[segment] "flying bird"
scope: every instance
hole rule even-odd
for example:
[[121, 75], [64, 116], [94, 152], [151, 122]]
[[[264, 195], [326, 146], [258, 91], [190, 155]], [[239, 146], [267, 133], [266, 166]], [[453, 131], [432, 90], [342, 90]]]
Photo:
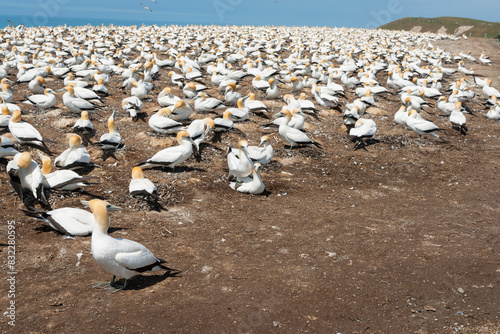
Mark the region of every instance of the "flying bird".
[[153, 11], [148, 7], [142, 3], [139, 4], [142, 5], [144, 8], [145, 9], [150, 11], [151, 12]]

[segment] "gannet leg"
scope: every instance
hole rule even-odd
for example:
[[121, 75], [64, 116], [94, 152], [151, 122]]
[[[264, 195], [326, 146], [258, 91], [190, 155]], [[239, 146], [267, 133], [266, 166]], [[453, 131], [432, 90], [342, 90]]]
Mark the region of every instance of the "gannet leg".
[[127, 282], [126, 278], [125, 281], [123, 285], [120, 285], [115, 282], [115, 276], [114, 274], [110, 282], [96, 282], [92, 284], [93, 288], [99, 289], [103, 289], [107, 291], [112, 294], [117, 292], [126, 288]]

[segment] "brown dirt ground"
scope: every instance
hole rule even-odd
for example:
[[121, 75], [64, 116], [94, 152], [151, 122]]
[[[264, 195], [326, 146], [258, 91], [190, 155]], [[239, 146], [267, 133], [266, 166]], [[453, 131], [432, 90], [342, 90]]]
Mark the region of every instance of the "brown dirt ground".
[[[486, 119], [483, 105], [471, 104], [476, 116], [467, 115], [470, 132], [464, 138], [452, 129], [448, 120], [431, 107], [423, 116], [446, 128], [442, 133], [447, 142], [440, 143], [428, 138], [421, 138], [394, 123], [391, 116], [399, 107], [398, 96], [377, 99], [381, 115], [368, 115], [378, 123], [377, 143], [357, 152], [342, 129], [342, 116], [336, 112], [321, 109], [318, 120], [310, 118], [307, 129], [314, 138], [324, 144], [324, 151], [306, 147], [286, 153], [277, 131], [258, 128], [267, 120], [253, 116], [250, 121], [236, 126], [245, 133], [251, 144], [257, 144], [262, 133], [271, 133], [276, 154], [275, 162], [264, 167], [263, 178], [270, 195], [252, 196], [237, 193], [228, 187], [225, 146], [235, 146], [242, 134], [231, 133], [203, 149], [201, 163], [192, 158], [174, 173], [154, 169], [146, 170], [145, 175], [158, 185], [169, 211], [149, 211], [147, 205], [129, 197], [128, 184], [133, 163], [153, 155], [161, 148], [161, 136], [153, 136], [145, 122], [134, 123], [120, 110], [117, 128], [126, 144], [117, 154], [117, 159], [100, 160], [100, 151], [90, 149], [94, 162], [104, 168], [90, 172], [103, 182], [87, 191], [126, 209], [111, 214], [112, 236], [129, 238], [144, 244], [172, 267], [183, 271], [176, 278], [156, 273], [133, 278], [127, 290], [114, 294], [91, 288], [92, 282], [111, 278], [94, 261], [90, 252], [90, 237], [65, 238], [22, 214], [22, 205], [11, 190], [4, 165], [0, 166], [2, 229], [5, 233], [7, 221], [16, 221], [16, 330], [20, 333], [76, 332], [187, 333], [494, 333], [500, 329], [500, 199], [499, 195], [500, 123]], [[439, 45], [449, 51], [472, 50], [476, 58], [483, 49], [496, 64], [492, 67], [473, 65], [478, 74], [494, 78], [494, 87], [499, 87], [500, 47], [495, 42], [481, 39], [442, 41]], [[39, 128], [43, 136], [56, 141], [51, 147], [57, 154], [66, 148], [68, 128], [60, 118], [68, 117], [64, 111], [62, 116], [35, 117], [29, 113], [24, 118]], [[97, 139], [106, 129], [105, 119], [113, 107], [118, 108], [123, 94], [114, 87], [104, 114], [93, 121], [98, 130]], [[81, 207], [78, 201], [91, 196], [54, 194], [52, 200], [53, 208], [68, 206]], [[156, 95], [167, 83], [164, 70], [153, 94], [155, 101], [146, 103], [144, 109], [150, 113], [157, 110]], [[6, 241], [1, 241], [0, 256], [5, 278], [7, 250]], [[0, 305], [8, 304], [6, 280], [1, 279]], [[0, 317], [3, 331], [13, 333], [6, 317]], [[281, 108], [282, 102], [264, 101], [276, 110]], [[27, 87], [14, 87], [20, 100]], [[48, 85], [53, 88], [63, 88], [53, 78]], [[222, 96], [213, 88], [208, 91], [218, 98]]]

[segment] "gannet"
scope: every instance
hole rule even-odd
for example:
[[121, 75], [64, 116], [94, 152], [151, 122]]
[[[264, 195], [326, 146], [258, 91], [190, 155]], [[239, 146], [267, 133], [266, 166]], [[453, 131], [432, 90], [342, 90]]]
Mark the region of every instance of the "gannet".
[[0, 93], [0, 97], [4, 102], [9, 103], [13, 101], [13, 92], [12, 92], [10, 84], [3, 84]]
[[8, 163], [6, 168], [10, 178], [10, 183], [24, 204], [24, 197], [23, 192], [25, 189], [31, 193], [35, 199], [39, 200], [42, 203], [48, 205], [48, 203], [43, 192], [42, 177], [42, 173], [37, 163], [33, 161], [30, 152], [23, 152], [15, 155], [13, 159]]
[[81, 176], [75, 172], [71, 170], [60, 170], [51, 172], [53, 167], [52, 161], [50, 157], [39, 154], [39, 156], [42, 161], [42, 182], [43, 186], [47, 189], [54, 189], [67, 191], [71, 191], [75, 190], [91, 185], [90, 180], [95, 179], [95, 177], [87, 176]]
[[200, 92], [199, 94], [198, 92], [198, 97], [195, 101], [194, 106], [194, 110], [198, 112], [213, 112], [217, 109], [224, 108], [223, 102], [220, 100], [215, 98], [207, 97], [204, 93]]
[[168, 73], [168, 77], [170, 77], [173, 84], [177, 85], [180, 89], [181, 88], [185, 85], [184, 84], [185, 77], [176, 73], [172, 71], [171, 71]]
[[43, 77], [39, 76], [38, 76], [29, 82], [28, 87], [30, 91], [34, 94], [43, 94], [45, 89], [45, 81]]
[[267, 88], [266, 93], [267, 98], [270, 99], [277, 99], [279, 96], [279, 91], [276, 82], [274, 78], [270, 78], [268, 81], [269, 85], [269, 88]]
[[300, 105], [300, 109], [305, 112], [313, 112], [313, 114], [316, 110], [316, 108], [313, 102], [306, 99], [306, 95], [305, 93], [301, 93], [299, 98], [300, 99], [296, 100], [299, 104]]
[[190, 82], [183, 87], [183, 92], [186, 98], [192, 99], [196, 97], [198, 94], [200, 92], [208, 88], [203, 85], [195, 84], [194, 82]]
[[82, 138], [77, 135], [73, 135], [69, 140], [69, 148], [64, 151], [54, 160], [54, 165], [62, 168], [71, 169], [86, 167], [90, 164], [90, 155], [85, 147], [82, 146]]
[[273, 148], [270, 142], [270, 136], [262, 136], [259, 146], [248, 146], [247, 150], [249, 158], [255, 163], [259, 163], [263, 165], [271, 162], [274, 154]]
[[360, 118], [356, 122], [354, 126], [349, 133], [353, 141], [357, 141], [356, 142], [355, 148], [362, 148], [366, 146], [366, 138], [372, 138], [375, 133], [377, 129], [376, 124], [372, 119], [368, 119]]
[[440, 111], [444, 114], [446, 115], [450, 115], [454, 108], [454, 103], [452, 103], [448, 102], [446, 97], [445, 96], [441, 96], [438, 100], [437, 102], [437, 106]]
[[232, 114], [229, 110], [226, 110], [223, 114], [223, 118], [216, 118], [213, 120], [215, 126], [213, 130], [215, 132], [225, 132], [230, 130], [233, 126], [233, 121], [231, 120]]
[[451, 113], [450, 116], [450, 122], [452, 123], [452, 127], [457, 130], [463, 135], [467, 134], [468, 129], [466, 125], [466, 118], [464, 114], [461, 110], [462, 106], [462, 102], [456, 102], [454, 108]]
[[43, 91], [43, 94], [37, 94], [29, 96], [26, 97], [27, 100], [22, 102], [25, 103], [30, 104], [42, 109], [51, 108], [56, 104], [56, 94], [52, 89], [48, 88]]
[[116, 130], [114, 125], [115, 121], [116, 113], [115, 109], [112, 114], [108, 119], [107, 124], [108, 122], [108, 128], [109, 132], [102, 135], [98, 143], [96, 143], [101, 149], [106, 150], [113, 150], [117, 148], [121, 145], [121, 136]]
[[400, 124], [406, 126], [407, 124], [407, 120], [408, 116], [407, 107], [404, 105], [403, 104], [395, 114], [394, 117], [394, 121], [398, 124]]
[[[298, 108], [294, 108], [292, 111], [292, 118], [289, 123], [288, 126], [292, 127], [293, 128], [301, 130], [303, 128], [305, 121], [305, 114]], [[282, 116], [280, 117], [276, 116], [277, 118], [271, 123], [263, 126], [267, 126], [274, 125], [279, 127], [282, 123], [286, 122], [286, 116]], [[286, 109], [286, 105], [282, 108]]]
[[148, 198], [152, 196], [156, 193], [157, 189], [155, 185], [148, 179], [143, 177], [145, 176], [141, 167], [134, 167], [131, 172], [132, 178], [129, 184], [129, 191], [133, 198]]
[[170, 118], [177, 121], [184, 120], [188, 119], [190, 115], [191, 115], [193, 111], [190, 105], [183, 100], [181, 100], [176, 102], [174, 106], [171, 110], [172, 112]]
[[138, 120], [138, 113], [141, 113], [143, 105], [142, 101], [136, 96], [129, 96], [131, 97], [124, 98], [122, 101], [122, 108], [129, 113], [129, 114], [134, 122]]
[[487, 78], [483, 87], [482, 90], [484, 94], [487, 98], [491, 98], [493, 96], [500, 96], [500, 92], [496, 89], [490, 86], [492, 82], [492, 80], [488, 78]]
[[235, 176], [238, 182], [243, 179], [252, 173], [252, 168], [253, 164], [251, 160], [248, 156], [248, 150], [247, 152], [248, 142], [245, 140], [241, 140], [238, 144], [238, 151], [231, 149], [227, 156], [227, 161], [230, 175]]
[[63, 94], [63, 102], [66, 107], [72, 112], [79, 113], [83, 110], [93, 111], [95, 107], [92, 103], [84, 99], [75, 96], [75, 88], [71, 85], [65, 86], [66, 93]]
[[332, 90], [327, 87], [322, 87], [318, 86], [314, 83], [311, 88], [311, 91], [318, 104], [322, 106], [334, 107], [338, 105], [339, 101], [339, 97], [335, 96], [335, 91]]
[[1, 107], [2, 115], [0, 115], [0, 130], [8, 129], [9, 122], [12, 117], [12, 116], [7, 106], [7, 105], [2, 104]]
[[269, 81], [263, 80], [262, 81], [259, 75], [256, 75], [254, 79], [252, 81], [252, 87], [258, 90], [263, 90], [263, 91], [267, 90], [270, 86]]
[[260, 194], [265, 191], [265, 186], [262, 181], [260, 173], [261, 163], [254, 163], [252, 171], [252, 176], [251, 180], [246, 180], [243, 182], [230, 182], [230, 187], [235, 190], [239, 192], [245, 193], [256, 194], [254, 195]]
[[148, 125], [156, 132], [165, 134], [176, 133], [182, 129], [183, 129], [183, 124], [172, 119], [169, 117], [173, 114], [169, 108], [161, 108], [158, 112], [152, 115], [148, 121]]
[[290, 144], [290, 151], [294, 146], [303, 145], [313, 145], [319, 148], [321, 148], [320, 144], [310, 139], [306, 134], [299, 130], [293, 128], [288, 125], [292, 117], [290, 111], [285, 109], [279, 113], [274, 116], [279, 115], [279, 116], [283, 115], [287, 118], [279, 127], [279, 133], [282, 138]]
[[82, 209], [76, 208], [68, 208], [61, 208], [53, 210], [47, 212], [39, 210], [33, 211], [23, 211], [27, 216], [32, 217], [49, 225], [53, 229], [62, 234], [74, 236], [86, 236], [91, 234], [95, 225], [94, 215], [92, 213]]
[[419, 135], [428, 134], [441, 140], [444, 141], [436, 132], [437, 131], [442, 130], [432, 122], [417, 117], [418, 114], [416, 110], [412, 109], [408, 113], [407, 123], [408, 127]]
[[500, 118], [500, 106], [499, 108], [495, 108], [494, 105], [492, 108], [491, 106], [486, 115], [486, 116], [488, 119], [499, 120]]
[[181, 100], [180, 98], [172, 94], [172, 92], [171, 88], [167, 87], [162, 90], [158, 96], [157, 100], [159, 105], [163, 107], [167, 107], [174, 106], [176, 102]]
[[227, 105], [236, 105], [238, 100], [242, 97], [240, 93], [239, 92], [235, 92], [234, 89], [236, 89], [236, 84], [232, 83], [226, 87], [225, 94], [225, 99], [224, 104]]
[[10, 138], [6, 137], [0, 137], [0, 158], [2, 158], [10, 156], [14, 156], [19, 153], [15, 148], [13, 142]]
[[232, 115], [235, 122], [239, 122], [244, 121], [248, 118], [249, 114], [249, 110], [244, 105], [243, 100], [244, 99], [240, 98], [237, 103], [237, 108], [230, 108], [226, 111], [230, 111]]
[[251, 112], [256, 113], [260, 113], [267, 112], [268, 110], [266, 106], [261, 101], [255, 100], [255, 94], [253, 93], [249, 93], [248, 96], [249, 97], [244, 100], [244, 106]]
[[148, 91], [146, 87], [147, 86], [142, 83], [138, 83], [138, 82], [134, 80], [132, 83], [131, 94], [131, 96], [136, 97], [141, 100], [145, 99], [147, 96]]
[[166, 148], [160, 151], [148, 160], [138, 163], [137, 166], [147, 167], [150, 166], [158, 166], [169, 167], [173, 169], [178, 165], [186, 160], [191, 156], [193, 149], [194, 142], [189, 136], [187, 132], [183, 130], [178, 133], [176, 138], [179, 145]]
[[21, 110], [16, 110], [13, 114], [8, 126], [10, 132], [15, 138], [19, 144], [29, 144], [37, 146], [42, 148], [46, 150], [50, 155], [51, 153], [39, 132], [30, 124], [21, 120]]
[[93, 92], [102, 97], [104, 97], [108, 96], [108, 90], [104, 83], [104, 80], [102, 79], [98, 79], [97, 84], [94, 85], [92, 89]]
[[[164, 265], [165, 261], [157, 258], [144, 246], [136, 242], [127, 239], [113, 238], [107, 234], [110, 223], [108, 211], [113, 210], [121, 210], [121, 209], [101, 200], [95, 199], [88, 202], [95, 219], [96, 225], [92, 233], [92, 243], [91, 248], [92, 254], [97, 263], [105, 270], [113, 275], [110, 283], [93, 283], [94, 288], [103, 288], [112, 293], [119, 291], [125, 288], [127, 284], [127, 280], [141, 273], [162, 270], [172, 270]], [[122, 277], [126, 280], [122, 285], [118, 285], [115, 281], [116, 276]]]

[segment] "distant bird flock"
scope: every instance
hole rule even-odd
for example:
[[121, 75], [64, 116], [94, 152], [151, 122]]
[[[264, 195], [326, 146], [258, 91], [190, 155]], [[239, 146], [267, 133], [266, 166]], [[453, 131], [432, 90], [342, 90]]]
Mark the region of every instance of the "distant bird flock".
[[[200, 152], [208, 139], [239, 132], [240, 141], [229, 148], [213, 142], [227, 152], [228, 186], [237, 192], [257, 195], [265, 193], [265, 180], [261, 175], [262, 168], [273, 161], [274, 149], [303, 150], [304, 145], [319, 150], [333, 143], [322, 142], [304, 130], [310, 116], [322, 121], [320, 112], [341, 111], [348, 136], [354, 143], [353, 149], [367, 149], [377, 132], [377, 118], [366, 112], [373, 107], [383, 108], [379, 101], [388, 95], [397, 96], [401, 103], [393, 110], [385, 110], [394, 117], [395, 125], [439, 141], [446, 140], [440, 132], [443, 128], [453, 128], [465, 136], [468, 130], [467, 120], [473, 111], [468, 105], [472, 102], [484, 105], [483, 115], [495, 122], [500, 119], [499, 91], [491, 79], [478, 77], [470, 65], [491, 66], [491, 61], [484, 52], [474, 58], [471, 52], [450, 53], [438, 46], [438, 41], [452, 36], [441, 34], [338, 28], [275, 27], [167, 26], [50, 27], [32, 28], [21, 27], [0, 30], [0, 77], [1, 83], [0, 154], [13, 188], [23, 203], [25, 214], [44, 222], [62, 234], [80, 236], [92, 234], [92, 253], [96, 261], [113, 276], [110, 283], [94, 285], [114, 293], [126, 287], [126, 280], [140, 273], [158, 270], [171, 270], [142, 245], [129, 240], [112, 238], [107, 233], [110, 223], [108, 211], [122, 209], [100, 199], [84, 202], [92, 212], [79, 208], [51, 208], [47, 197], [51, 191], [75, 192], [104, 180], [88, 174], [97, 167], [87, 149], [91, 147], [102, 150], [103, 156], [127, 149], [127, 143], [116, 124], [118, 117], [129, 117], [135, 122], [143, 119], [155, 136], [175, 138], [175, 144], [151, 154], [144, 152], [140, 160], [130, 163], [130, 197], [158, 201], [157, 186], [145, 176], [149, 167], [174, 171], [193, 155], [201, 159]], [[43, 138], [34, 121], [56, 107], [75, 120], [68, 129], [69, 140], [56, 135]], [[278, 147], [264, 131], [252, 147], [235, 124], [249, 122], [266, 119], [265, 127], [281, 137], [286, 146]], [[425, 119], [423, 111], [432, 110], [446, 118], [439, 125]], [[107, 132], [98, 137], [92, 123], [104, 119], [108, 127]], [[110, 100], [121, 101], [121, 109], [107, 107]], [[153, 115], [143, 111], [145, 105], [156, 106]], [[65, 151], [56, 151], [54, 143], [65, 144]], [[115, 282], [116, 277], [125, 278], [125, 284]]]

